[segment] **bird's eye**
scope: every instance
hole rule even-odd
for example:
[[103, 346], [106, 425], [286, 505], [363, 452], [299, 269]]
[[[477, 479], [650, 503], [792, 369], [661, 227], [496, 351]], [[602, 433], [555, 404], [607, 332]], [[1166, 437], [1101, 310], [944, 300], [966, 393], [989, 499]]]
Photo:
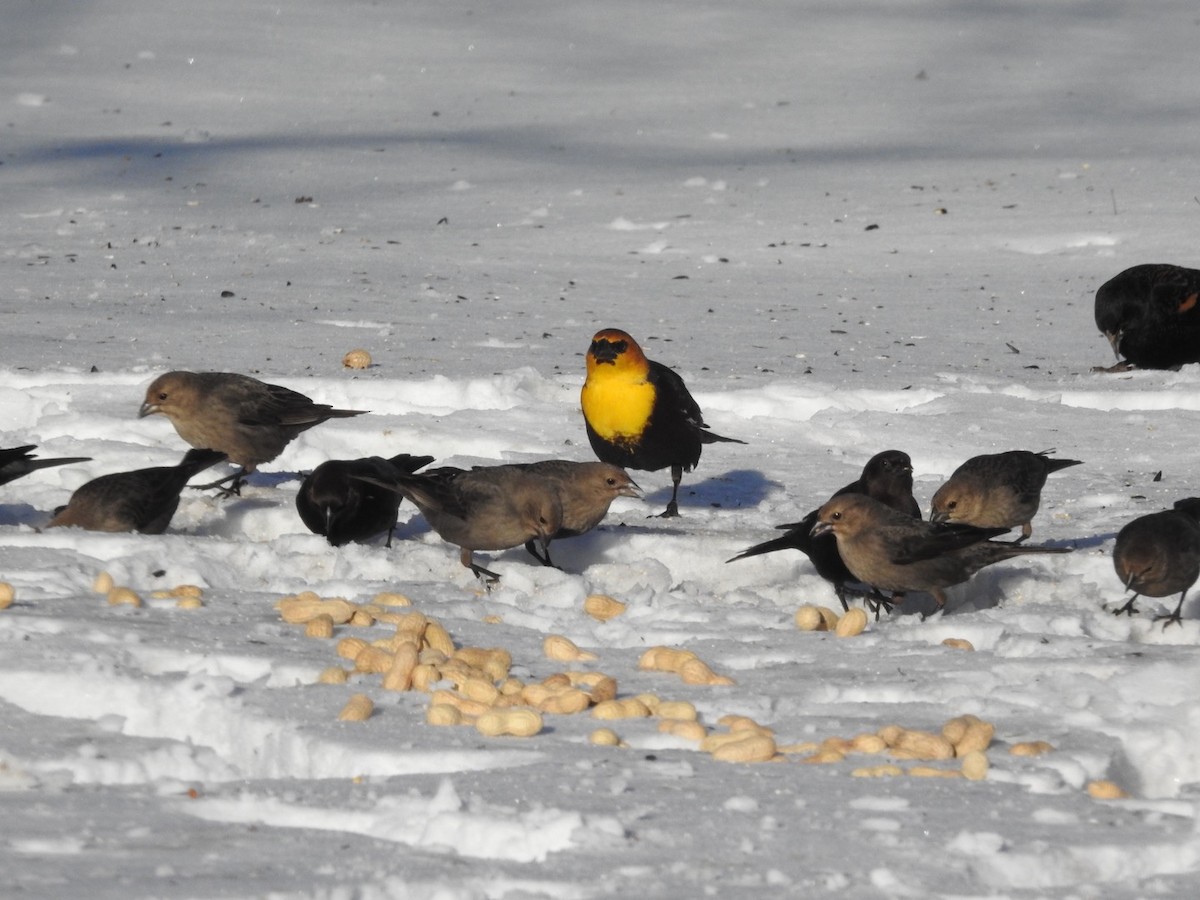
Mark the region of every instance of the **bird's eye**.
[[831, 516], [831, 520], [837, 521], [842, 518], [842, 512], [834, 512]]
[[617, 482], [615, 478], [610, 477], [606, 479], [606, 484], [610, 486], [615, 486]]
[[166, 392], [159, 392], [157, 399], [160, 401], [164, 401], [167, 399], [168, 395]]
[[953, 510], [958, 506], [957, 501], [950, 501], [947, 505], [947, 510]]

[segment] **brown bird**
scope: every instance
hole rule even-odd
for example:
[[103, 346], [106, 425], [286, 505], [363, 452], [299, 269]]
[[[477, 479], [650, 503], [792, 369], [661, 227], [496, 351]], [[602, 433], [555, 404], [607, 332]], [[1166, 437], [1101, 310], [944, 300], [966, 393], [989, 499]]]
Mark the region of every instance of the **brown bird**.
[[19, 447], [4, 449], [0, 449], [0, 486], [26, 475], [33, 471], [38, 469], [86, 461], [90, 462], [91, 458], [79, 457], [44, 459], [38, 459], [30, 451], [35, 449], [37, 445], [27, 445]]
[[549, 559], [548, 546], [562, 524], [562, 508], [556, 488], [547, 479], [528, 474], [518, 465], [496, 465], [466, 470], [444, 467], [417, 474], [396, 473], [389, 481], [365, 476], [362, 480], [398, 491], [419, 508], [433, 530], [445, 540], [461, 547], [460, 559], [488, 588], [499, 580], [499, 576], [474, 562], [472, 553], [477, 550], [504, 550], [534, 541], [541, 547], [543, 560]]
[[160, 534], [165, 531], [180, 502], [180, 493], [191, 477], [226, 458], [223, 452], [206, 449], [191, 449], [177, 466], [153, 467], [101, 476], [84, 484], [73, 493], [67, 505], [58, 509], [47, 527], [77, 526], [88, 530], [110, 532], [139, 532], [145, 534]]
[[930, 520], [934, 522], [951, 522], [985, 527], [1010, 529], [1019, 525], [1023, 529], [1018, 544], [1032, 535], [1032, 520], [1040, 505], [1041, 492], [1050, 473], [1082, 463], [1078, 460], [1051, 458], [1049, 450], [1036, 453], [1022, 450], [1014, 450], [1000, 453], [976, 456], [963, 463], [935, 493], [932, 499]]
[[[856, 580], [843, 561], [832, 533], [814, 536], [812, 532], [820, 510], [814, 508], [802, 521], [776, 526], [787, 532], [780, 537], [753, 546], [727, 561], [731, 562], [753, 556], [786, 549], [796, 549], [807, 555], [819, 576], [831, 583], [844, 610], [849, 610], [846, 582]], [[888, 450], [875, 455], [865, 465], [860, 478], [835, 492], [834, 497], [850, 494], [860, 494], [872, 497], [889, 507], [916, 519], [922, 518], [920, 508], [912, 493], [913, 471], [910, 456], [900, 450]], [[872, 598], [877, 614], [881, 602], [878, 596]]]
[[231, 476], [203, 487], [213, 487], [232, 481], [225, 494], [238, 494], [246, 476], [261, 464], [275, 459], [292, 440], [304, 431], [329, 419], [357, 416], [367, 411], [336, 409], [328, 405], [314, 403], [309, 397], [281, 386], [265, 383], [247, 376], [229, 373], [172, 371], [161, 375], [150, 384], [138, 417], [160, 414], [168, 417], [181, 437], [194, 447], [219, 450], [241, 468]]
[[702, 445], [717, 442], [745, 443], [740, 440], [724, 437], [708, 430], [699, 407], [680, 376], [666, 366], [646, 358], [638, 343], [626, 332], [616, 329], [605, 329], [595, 333], [587, 354], [587, 376], [580, 395], [586, 431], [594, 452], [600, 460], [621, 467], [653, 472], [670, 466], [672, 481], [672, 496], [662, 517], [679, 516], [677, 494], [683, 471], [691, 471], [699, 462]]
[[893, 592], [893, 602], [899, 602], [906, 591], [925, 591], [932, 595], [940, 609], [945, 603], [945, 588], [967, 581], [977, 571], [996, 562], [1027, 553], [1064, 553], [1069, 549], [1025, 545], [987, 540], [1007, 530], [956, 524], [937, 524], [910, 517], [864, 495], [847, 494], [832, 499], [819, 510], [814, 535], [833, 533], [843, 561], [856, 578], [881, 590]]
[[1155, 621], [1164, 620], [1164, 629], [1172, 623], [1181, 624], [1181, 613], [1187, 592], [1200, 576], [1200, 498], [1188, 498], [1175, 502], [1173, 509], [1143, 516], [1128, 523], [1118, 532], [1113, 554], [1114, 568], [1126, 590], [1133, 591], [1135, 595], [1113, 613], [1135, 615], [1138, 611], [1135, 604], [1139, 596], [1164, 597], [1180, 591], [1179, 600], [1174, 611], [1168, 615], [1155, 617]]
[[434, 461], [433, 456], [414, 456], [404, 453], [388, 459], [372, 457], [349, 460], [329, 460], [319, 465], [304, 478], [296, 497], [296, 507], [302, 521], [313, 533], [324, 535], [332, 546], [365, 541], [384, 531], [388, 534], [386, 546], [390, 548], [402, 495], [393, 490], [364, 481], [360, 476], [371, 476], [383, 480], [391, 479], [397, 473], [412, 473]]
[[[617, 466], [601, 462], [576, 462], [565, 460], [546, 460], [515, 466], [550, 483], [557, 491], [562, 510], [560, 527], [552, 537], [559, 539], [578, 536], [594, 529], [606, 515], [612, 502], [618, 497], [640, 497], [640, 489], [624, 470]], [[545, 565], [551, 565], [548, 554], [543, 558], [539, 553], [534, 540], [525, 543], [528, 552]]]
[[1123, 371], [1133, 367], [1153, 369], [1169, 369], [1200, 361], [1200, 271], [1171, 264], [1143, 264], [1126, 269], [1102, 285], [1095, 294], [1094, 314], [1096, 325], [1108, 340], [1119, 362], [1110, 368], [1097, 371]]

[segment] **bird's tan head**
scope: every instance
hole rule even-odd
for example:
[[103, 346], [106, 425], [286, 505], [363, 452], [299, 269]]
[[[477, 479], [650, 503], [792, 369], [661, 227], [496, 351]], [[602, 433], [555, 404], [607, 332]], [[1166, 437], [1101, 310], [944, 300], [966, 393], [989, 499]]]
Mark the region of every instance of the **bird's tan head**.
[[597, 497], [606, 497], [612, 499], [619, 497], [639, 497], [641, 493], [640, 488], [623, 468], [606, 463], [588, 463], [585, 472], [586, 482]]
[[931, 500], [930, 521], [935, 523], [954, 522], [964, 522], [969, 523], [978, 521], [983, 511], [984, 498], [981, 492], [972, 489], [970, 485], [957, 482], [953, 479], [940, 487]]
[[853, 537], [869, 527], [874, 508], [883, 505], [862, 494], [845, 494], [833, 498], [823, 505], [818, 512], [817, 520], [810, 534], [815, 537], [825, 534], [832, 534], [836, 537]]
[[139, 418], [160, 413], [170, 417], [189, 404], [194, 394], [191, 382], [192, 372], [172, 371], [159, 376], [149, 386], [139, 412]]
[[638, 343], [626, 332], [619, 329], [603, 329], [594, 335], [587, 354], [587, 371], [590, 378], [598, 369], [610, 367], [616, 373], [625, 373], [644, 374], [649, 368], [649, 363]]

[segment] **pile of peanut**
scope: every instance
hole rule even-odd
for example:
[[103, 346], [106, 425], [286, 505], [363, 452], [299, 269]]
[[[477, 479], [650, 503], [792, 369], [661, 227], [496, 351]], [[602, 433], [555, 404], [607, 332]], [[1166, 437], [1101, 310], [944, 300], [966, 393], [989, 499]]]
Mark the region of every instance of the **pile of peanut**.
[[[936, 732], [891, 725], [850, 738], [830, 737], [818, 742], [779, 744], [772, 730], [743, 715], [722, 715], [714, 729], [704, 726], [692, 702], [664, 699], [651, 692], [619, 698], [616, 678], [601, 672], [567, 668], [533, 683], [511, 676], [512, 655], [502, 648], [456, 647], [447, 630], [437, 621], [411, 608], [410, 600], [399, 594], [379, 594], [367, 605], [307, 592], [282, 599], [276, 605], [284, 621], [303, 625], [308, 636], [333, 639], [336, 626], [393, 625], [394, 634], [371, 642], [356, 636], [342, 636], [335, 645], [337, 654], [353, 664], [352, 670], [336, 665], [320, 673], [319, 682], [343, 684], [354, 674], [379, 674], [384, 690], [428, 692], [427, 724], [438, 726], [473, 725], [481, 735], [528, 737], [542, 732], [545, 715], [588, 715], [614, 725], [621, 720], [657, 718], [659, 731], [691, 741], [716, 760], [734, 762], [798, 761], [805, 764], [837, 763], [856, 755], [888, 755], [888, 762], [851, 769], [851, 777], [896, 776], [985, 779], [990, 766], [987, 754], [996, 728], [973, 714], [951, 718]], [[733, 685], [733, 680], [712, 670], [694, 651], [657, 645], [640, 655], [639, 670], [677, 675], [682, 683], [690, 685]], [[546, 658], [563, 663], [594, 662], [599, 658], [562, 635], [547, 635], [542, 644]], [[585, 602], [585, 611], [602, 621], [624, 612], [623, 603], [595, 594]], [[369, 697], [359, 692], [349, 699], [338, 718], [349, 721], [369, 719], [374, 707]], [[595, 745], [628, 746], [610, 724], [593, 729], [588, 739]], [[1013, 744], [1008, 750], [1014, 756], [1037, 756], [1055, 749], [1043, 740]], [[1125, 797], [1121, 789], [1107, 782], [1091, 782], [1087, 790], [1095, 797]], [[839, 633], [856, 635], [866, 623], [864, 614], [848, 617], [851, 625]], [[836, 629], [839, 623], [835, 615], [824, 627]]]

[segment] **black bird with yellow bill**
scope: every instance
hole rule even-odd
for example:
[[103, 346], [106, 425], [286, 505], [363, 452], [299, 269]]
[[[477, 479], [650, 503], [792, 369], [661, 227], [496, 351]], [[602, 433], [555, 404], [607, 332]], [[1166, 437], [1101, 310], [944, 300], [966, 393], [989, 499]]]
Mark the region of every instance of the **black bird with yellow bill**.
[[692, 470], [699, 462], [702, 445], [717, 442], [745, 443], [713, 433], [704, 422], [701, 411], [681, 377], [667, 366], [647, 358], [636, 341], [625, 331], [609, 328], [595, 333], [587, 354], [587, 376], [580, 395], [587, 433], [593, 450], [601, 461], [625, 468], [653, 472], [670, 466], [673, 487], [671, 498], [662, 517], [679, 516], [677, 494], [683, 472]]

